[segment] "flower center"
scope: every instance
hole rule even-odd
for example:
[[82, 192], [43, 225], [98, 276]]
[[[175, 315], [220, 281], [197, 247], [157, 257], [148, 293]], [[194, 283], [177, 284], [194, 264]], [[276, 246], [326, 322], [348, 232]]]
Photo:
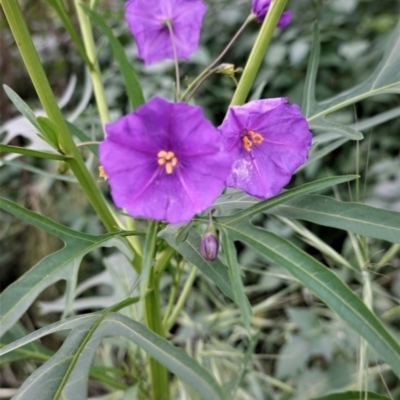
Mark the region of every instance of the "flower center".
[[173, 172], [173, 168], [177, 165], [178, 161], [178, 160], [175, 156], [174, 152], [170, 151], [165, 151], [163, 150], [158, 152], [157, 157], [158, 155], [158, 164], [165, 167], [165, 170], [167, 174], [171, 174]]
[[262, 135], [251, 130], [245, 130], [241, 132], [240, 136], [242, 140], [244, 148], [248, 151], [251, 151], [251, 147], [254, 145], [258, 145], [262, 143], [264, 139]]

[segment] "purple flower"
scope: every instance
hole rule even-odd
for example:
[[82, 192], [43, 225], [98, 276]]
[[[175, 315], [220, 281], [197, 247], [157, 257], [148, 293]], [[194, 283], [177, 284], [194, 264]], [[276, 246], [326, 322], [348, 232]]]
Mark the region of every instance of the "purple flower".
[[[146, 65], [165, 59], [174, 59], [173, 41], [175, 45], [178, 58], [188, 59], [198, 46], [203, 17], [206, 11], [206, 7], [201, 0], [129, 0], [126, 4], [126, 19], [131, 31], [135, 38], [138, 46], [139, 55], [144, 61]], [[171, 36], [170, 28], [172, 30], [173, 38], [172, 40]]]
[[130, 215], [177, 223], [187, 222], [196, 214], [208, 208], [222, 191], [232, 164], [232, 156], [223, 151], [223, 140], [217, 129], [204, 117], [200, 107], [181, 103], [173, 103], [161, 98], [156, 97], [129, 114], [106, 126], [108, 136], [100, 146], [100, 161], [108, 178], [114, 203], [121, 208], [125, 208]]
[[[268, 11], [271, 4], [272, 0], [252, 0], [252, 12], [256, 15], [257, 19], [260, 23], [262, 23]], [[278, 27], [283, 27], [288, 25], [291, 21], [291, 11], [287, 11], [282, 13], [281, 17], [278, 23]]]
[[227, 151], [233, 153], [235, 157], [231, 172], [227, 180], [227, 185], [243, 190], [251, 195], [263, 198], [267, 198], [278, 194], [290, 180], [292, 175], [297, 168], [308, 159], [308, 149], [311, 145], [311, 136], [306, 119], [302, 115], [298, 106], [287, 102], [286, 98], [269, 99], [252, 101], [242, 106], [233, 106], [229, 108], [227, 117], [219, 128], [224, 138]]

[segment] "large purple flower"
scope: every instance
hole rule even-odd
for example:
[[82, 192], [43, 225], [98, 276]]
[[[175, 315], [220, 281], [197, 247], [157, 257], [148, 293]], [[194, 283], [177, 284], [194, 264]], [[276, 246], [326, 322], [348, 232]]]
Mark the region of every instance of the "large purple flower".
[[[257, 19], [260, 23], [263, 22], [264, 19], [268, 11], [271, 4], [272, 0], [252, 0], [252, 12], [256, 15]], [[290, 11], [283, 12], [280, 19], [278, 23], [278, 27], [283, 27], [288, 25], [291, 21], [291, 11], [289, 10]]]
[[201, 108], [183, 103], [173, 103], [161, 98], [155, 97], [135, 111], [106, 126], [108, 136], [100, 146], [100, 161], [108, 177], [114, 202], [118, 207], [126, 209], [129, 214], [135, 217], [144, 217], [176, 223], [187, 222], [196, 214], [202, 212], [212, 204], [223, 189], [232, 164], [232, 156], [223, 151], [223, 140], [217, 129], [204, 117]]
[[242, 106], [233, 106], [229, 108], [227, 117], [219, 128], [225, 140], [226, 150], [235, 156], [231, 172], [227, 180], [227, 186], [234, 187], [245, 191], [251, 195], [263, 198], [267, 198], [278, 194], [290, 180], [292, 175], [297, 168], [308, 159], [308, 149], [311, 145], [311, 136], [306, 119], [302, 115], [298, 106], [287, 102], [286, 98], [269, 99], [252, 101]]
[[198, 46], [203, 17], [206, 11], [206, 7], [201, 0], [129, 0], [126, 4], [126, 19], [131, 31], [135, 38], [138, 46], [139, 55], [147, 65], [160, 60], [174, 58], [173, 41], [176, 48], [178, 58], [188, 59]]

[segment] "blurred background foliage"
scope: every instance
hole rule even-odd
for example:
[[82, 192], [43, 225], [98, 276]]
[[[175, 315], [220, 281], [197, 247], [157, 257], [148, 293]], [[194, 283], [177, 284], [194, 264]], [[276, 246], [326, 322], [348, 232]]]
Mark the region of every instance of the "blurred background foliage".
[[[246, 291], [254, 310], [253, 325], [261, 330], [259, 336], [250, 344], [240, 322], [239, 313], [209, 281], [199, 274], [181, 317], [172, 330], [171, 339], [203, 363], [223, 382], [231, 382], [239, 399], [308, 399], [336, 390], [367, 388], [400, 400], [400, 383], [388, 369], [379, 365], [379, 357], [371, 351], [366, 375], [362, 378], [358, 373], [361, 341], [359, 337], [318, 300], [283, 270], [266, 262], [248, 248], [240, 248], [240, 262], [243, 268]], [[293, 22], [286, 28], [277, 30], [253, 89], [252, 98], [287, 96], [293, 102], [300, 104], [310, 49], [313, 23], [318, 20], [321, 42], [321, 56], [316, 91], [317, 100], [329, 98], [363, 81], [380, 61], [389, 34], [399, 19], [400, 4], [399, 0], [288, 0]], [[357, 265], [358, 261], [354, 237], [342, 231], [305, 223], [290, 223], [279, 217], [261, 217], [257, 222], [291, 240], [337, 272], [360, 295], [366, 278], [372, 281], [373, 309], [396, 336], [400, 338], [400, 253], [395, 251], [384, 265], [378, 263], [390, 244], [377, 240], [369, 240], [368, 263], [360, 266], [364, 274], [327, 255], [324, 246], [330, 247], [351, 265]], [[362, 177], [360, 202], [400, 211], [400, 117], [365, 131], [362, 142], [349, 141], [323, 158], [309, 165], [296, 175], [292, 184], [333, 175], [355, 173], [357, 159]], [[74, 229], [99, 234], [103, 229], [69, 172], [61, 176], [54, 162], [20, 157], [0, 167], [1, 194]], [[35, 42], [55, 92], [60, 98], [71, 84], [73, 89], [64, 108], [66, 114], [73, 112], [81, 100], [89, 93], [83, 62], [57, 16], [45, 1], [23, 0], [21, 4]], [[59, 240], [2, 212], [0, 234], [0, 280], [3, 288], [20, 276], [40, 259], [61, 247]], [[250, 12], [250, 0], [208, 0], [208, 12], [205, 19], [200, 47], [189, 62], [181, 62], [181, 74], [188, 83], [216, 57]], [[84, 258], [80, 272], [81, 292], [73, 307], [76, 313], [94, 310], [115, 303], [124, 291], [117, 285], [124, 260], [110, 261], [110, 250], [102, 249]], [[160, 62], [146, 69], [138, 58], [136, 47], [123, 18], [124, 1], [101, 0], [96, 6], [122, 43], [137, 72], [146, 98], [156, 95], [172, 98], [174, 74], [172, 62]], [[35, 110], [40, 106], [2, 14], [0, 30], [1, 59], [0, 63], [1, 83], [10, 86]], [[107, 42], [98, 30], [94, 29], [106, 93], [112, 120], [129, 111], [124, 84]], [[194, 101], [202, 106], [207, 116], [217, 125], [222, 121], [235, 87], [233, 79], [218, 74], [211, 77], [196, 94]], [[64, 293], [64, 283], [58, 283], [41, 295], [40, 300], [24, 317], [21, 325], [10, 332], [13, 337], [59, 319], [61, 310], [56, 300]], [[400, 106], [399, 94], [384, 94], [335, 113], [334, 119], [346, 124], [356, 123]], [[133, 384], [138, 377], [129, 373], [128, 349], [109, 341], [100, 347], [95, 364], [99, 368], [116, 366], [125, 371], [125, 376], [107, 369], [107, 374], [121, 383], [120, 390]], [[12, 389], [19, 386], [41, 360], [26, 360], [3, 364], [1, 371], [3, 387]], [[222, 61], [243, 67], [260, 26], [254, 23], [242, 35]], [[92, 98], [74, 122], [94, 139], [101, 140], [102, 130]], [[2, 140], [6, 124], [19, 115], [2, 90], [0, 96]], [[44, 358], [59, 347], [62, 336], [53, 336], [43, 340], [40, 350]], [[9, 144], [24, 145], [33, 140], [34, 135], [21, 128]], [[90, 391], [91, 396], [106, 395], [112, 389], [93, 380]], [[334, 193], [339, 199], [353, 198], [352, 188], [343, 185]], [[166, 305], [172, 282], [172, 271], [162, 279]], [[179, 383], [174, 391], [191, 399], [197, 396]], [[67, 7], [76, 23], [72, 1], [66, 0]], [[88, 163], [95, 172], [96, 162], [87, 154]], [[124, 398], [119, 391], [103, 398]], [[255, 349], [250, 358], [243, 355], [249, 347]], [[119, 272], [111, 273], [110, 264], [119, 266]], [[185, 265], [180, 273], [184, 278], [190, 269]], [[147, 388], [142, 387], [139, 396], [144, 399]], [[43, 173], [38, 174], [27, 166], [39, 168]], [[235, 375], [239, 366], [243, 370], [240, 376]], [[176, 269], [181, 265], [179, 257], [175, 261]], [[137, 352], [139, 366], [142, 354]], [[316, 246], [318, 238], [324, 245]]]

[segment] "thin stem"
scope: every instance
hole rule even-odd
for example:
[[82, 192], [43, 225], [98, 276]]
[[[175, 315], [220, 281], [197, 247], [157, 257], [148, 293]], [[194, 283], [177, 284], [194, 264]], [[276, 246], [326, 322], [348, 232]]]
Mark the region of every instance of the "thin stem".
[[98, 145], [102, 142], [94, 141], [89, 141], [87, 142], [83, 142], [76, 144], [76, 147], [82, 147], [90, 145]]
[[171, 314], [173, 306], [175, 302], [177, 293], [179, 286], [180, 281], [183, 268], [183, 263], [179, 263], [177, 272], [174, 277], [173, 282], [173, 283], [166, 310], [165, 311], [163, 319], [163, 324], [165, 328], [167, 324], [167, 322]]
[[196, 277], [197, 270], [194, 266], [188, 277], [185, 283], [184, 287], [176, 305], [170, 316], [167, 321], [166, 326], [166, 331], [169, 331], [175, 323], [179, 316], [189, 295]]
[[177, 55], [176, 44], [171, 21], [169, 19], [165, 21], [165, 25], [166, 25], [169, 31], [171, 39], [174, 57], [175, 70], [176, 78], [176, 99], [178, 99], [179, 101], [180, 95], [180, 78], [179, 63]]
[[250, 54], [242, 75], [231, 102], [231, 105], [242, 105], [246, 100], [265, 55], [267, 49], [279, 20], [288, 0], [274, 0], [262, 25], [261, 29]]
[[224, 56], [232, 46], [237, 39], [251, 21], [255, 20], [255, 16], [252, 14], [250, 14], [242, 25], [217, 58], [204, 70], [199, 74], [196, 78], [188, 87], [182, 95], [182, 99], [186, 99], [185, 98], [195, 85], [197, 85], [193, 90], [189, 96], [185, 101], [188, 102], [192, 98], [194, 94], [198, 89], [211, 74], [210, 73], [218, 63]]
[[248, 24], [256, 18], [254, 14], [250, 14], [246, 19], [242, 25], [235, 34], [220, 54], [213, 62], [210, 66], [208, 66], [206, 70], [210, 70], [214, 67], [215, 67], [228, 51], [241, 34], [244, 31]]
[[215, 73], [218, 68], [214, 68], [214, 69], [208, 71], [197, 84], [192, 91], [187, 97], [185, 101], [185, 102], [189, 102], [190, 100], [201, 86], [211, 75]]
[[93, 86], [94, 94], [101, 121], [103, 127], [109, 120], [109, 113], [104, 91], [100, 69], [97, 57], [97, 52], [93, 37], [90, 20], [84, 11], [81, 5], [82, 4], [80, 0], [74, 0], [74, 2], [83, 39], [85, 49], [89, 59], [93, 67], [90, 71], [90, 75]]

